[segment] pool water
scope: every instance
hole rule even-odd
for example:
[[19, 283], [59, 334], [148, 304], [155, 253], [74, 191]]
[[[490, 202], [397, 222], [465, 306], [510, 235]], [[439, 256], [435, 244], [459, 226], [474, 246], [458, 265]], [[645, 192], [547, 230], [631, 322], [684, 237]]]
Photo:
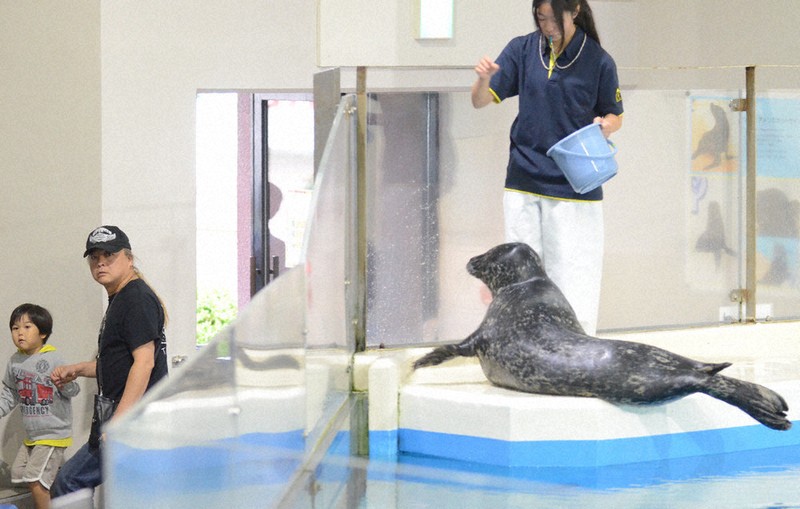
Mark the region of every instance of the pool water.
[[373, 461], [367, 468], [365, 496], [357, 506], [364, 509], [407, 508], [457, 509], [480, 508], [564, 508], [568, 507], [659, 508], [701, 507], [708, 508], [779, 508], [800, 507], [800, 447], [759, 450], [752, 453], [715, 456], [592, 469], [569, 469], [487, 470], [475, 465], [446, 463], [424, 458], [401, 457], [396, 464], [375, 465]]
[[593, 468], [503, 468], [420, 456], [400, 455], [396, 461], [371, 460], [344, 454], [348, 439], [343, 434], [319, 466], [302, 484], [306, 489], [292, 499], [292, 503], [280, 507], [313, 507], [379, 509], [565, 508], [609, 507], [614, 508], [800, 508], [800, 446], [793, 446], [727, 454]]
[[267, 443], [260, 436], [223, 443], [218, 447], [195, 447], [156, 451], [117, 451], [125, 467], [116, 473], [126, 480], [114, 494], [113, 507], [187, 509], [212, 508], [278, 507], [284, 509], [398, 509], [571, 508], [611, 507], [616, 508], [800, 508], [800, 446], [593, 468], [551, 467], [505, 468], [421, 456], [401, 455], [393, 460], [377, 460], [351, 454], [350, 433], [339, 432], [320, 461], [304, 465], [302, 448], [294, 447], [291, 440]]
[[800, 508], [800, 449], [798, 445], [640, 463], [592, 467], [504, 467], [417, 455], [401, 454], [393, 458], [372, 459], [352, 452], [360, 446], [348, 424], [332, 436], [321, 457], [309, 456], [301, 432], [247, 435], [202, 446], [142, 449], [112, 442], [108, 446], [114, 453], [115, 468], [107, 484], [114, 487], [112, 508], [178, 509], [268, 507], [287, 509], [393, 509], [548, 508], [591, 507], [636, 508]]

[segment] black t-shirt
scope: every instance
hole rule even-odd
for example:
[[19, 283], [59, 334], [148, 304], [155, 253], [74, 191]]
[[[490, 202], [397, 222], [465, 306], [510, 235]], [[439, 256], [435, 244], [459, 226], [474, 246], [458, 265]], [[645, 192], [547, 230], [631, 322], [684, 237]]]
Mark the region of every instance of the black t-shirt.
[[133, 364], [133, 350], [151, 341], [155, 341], [155, 365], [148, 384], [148, 389], [167, 374], [166, 338], [164, 332], [164, 323], [165, 319], [162, 307], [157, 297], [150, 287], [142, 279], [134, 279], [126, 284], [119, 292], [110, 297], [99, 346], [98, 374], [102, 377], [103, 394], [118, 403], [122, 396], [130, 370]]

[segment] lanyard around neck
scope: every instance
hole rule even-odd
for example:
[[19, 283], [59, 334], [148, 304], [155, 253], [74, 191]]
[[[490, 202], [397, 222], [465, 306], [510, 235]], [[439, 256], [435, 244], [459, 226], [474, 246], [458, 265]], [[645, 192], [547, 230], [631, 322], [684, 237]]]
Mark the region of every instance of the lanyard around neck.
[[574, 64], [580, 56], [587, 40], [587, 35], [584, 31], [584, 36], [580, 47], [576, 55], [570, 62], [563, 66], [557, 63], [558, 57], [566, 51], [565, 47], [561, 54], [556, 54], [552, 44], [550, 44], [550, 52], [549, 65], [545, 64], [543, 56], [544, 46], [544, 35], [540, 33], [539, 54], [541, 64], [548, 72], [548, 80], [556, 67], [560, 70], [565, 70]]

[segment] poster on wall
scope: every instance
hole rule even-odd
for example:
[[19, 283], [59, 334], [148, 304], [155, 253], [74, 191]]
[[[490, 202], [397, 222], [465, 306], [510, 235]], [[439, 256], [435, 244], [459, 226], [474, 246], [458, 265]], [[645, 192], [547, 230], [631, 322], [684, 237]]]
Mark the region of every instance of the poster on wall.
[[740, 225], [738, 200], [739, 196], [742, 155], [740, 149], [740, 117], [729, 108], [731, 97], [689, 96], [690, 122], [689, 198], [687, 276], [692, 287], [724, 292], [734, 289], [738, 276], [739, 238]]
[[798, 226], [800, 219], [800, 101], [796, 98], [760, 98], [757, 102], [757, 138], [756, 154], [758, 183], [756, 200], [757, 248], [757, 268], [759, 288], [796, 290], [800, 286], [798, 275], [798, 264], [800, 260], [800, 230]]
[[[746, 159], [744, 137], [742, 131], [746, 116], [730, 110], [731, 97], [689, 96], [690, 115], [689, 208], [689, 253], [687, 267], [689, 281], [696, 286], [710, 289], [733, 290], [737, 283], [744, 231], [741, 212]], [[800, 98], [759, 98], [757, 104], [756, 145], [757, 165], [757, 263], [757, 280], [760, 288], [796, 290], [800, 285], [798, 266], [800, 262]]]

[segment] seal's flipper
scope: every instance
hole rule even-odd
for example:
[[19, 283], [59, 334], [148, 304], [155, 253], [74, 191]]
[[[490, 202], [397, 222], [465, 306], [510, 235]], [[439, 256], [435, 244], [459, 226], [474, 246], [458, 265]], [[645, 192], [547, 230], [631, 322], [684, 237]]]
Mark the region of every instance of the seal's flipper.
[[761, 385], [720, 375], [716, 375], [710, 378], [701, 391], [726, 403], [736, 406], [759, 422], [772, 429], [781, 430], [788, 430], [792, 424], [786, 417], [788, 406], [784, 398], [774, 391]]
[[706, 373], [710, 375], [714, 375], [727, 368], [733, 364], [729, 362], [723, 363], [708, 363], [704, 364], [700, 371]]
[[475, 345], [479, 339], [473, 334], [459, 344], [452, 344], [439, 347], [417, 360], [413, 365], [413, 369], [417, 369], [423, 367], [437, 365], [456, 357], [463, 356], [468, 357], [476, 355]]

